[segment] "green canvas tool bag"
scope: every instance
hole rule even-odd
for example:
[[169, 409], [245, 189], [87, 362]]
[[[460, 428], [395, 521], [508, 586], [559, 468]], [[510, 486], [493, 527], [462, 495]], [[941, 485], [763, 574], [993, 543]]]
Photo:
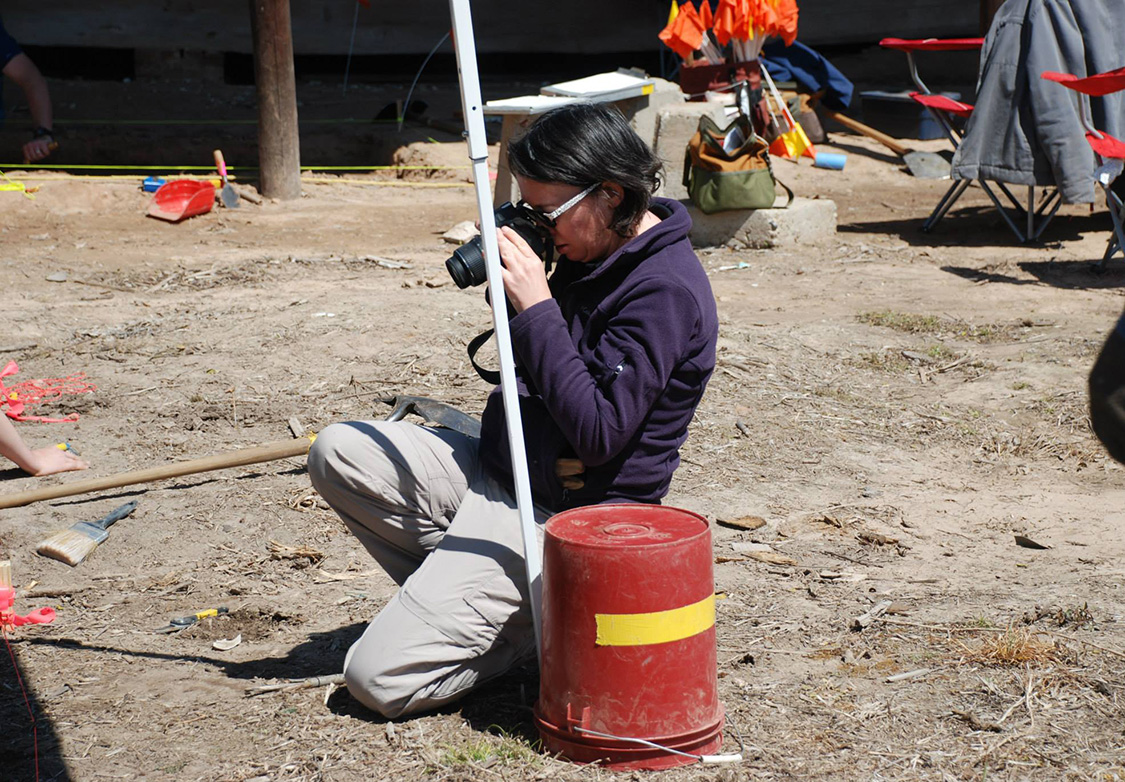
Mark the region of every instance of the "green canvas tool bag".
[[[683, 182], [693, 203], [704, 213], [709, 214], [726, 210], [772, 208], [776, 200], [776, 183], [783, 187], [788, 197], [782, 208], [788, 207], [794, 196], [793, 191], [774, 177], [767, 142], [753, 131], [749, 119], [741, 115], [725, 128], [721, 128], [707, 115], [700, 117], [697, 131], [687, 145], [683, 176]], [[724, 140], [735, 130], [739, 130], [744, 141], [729, 153], [724, 147]]]

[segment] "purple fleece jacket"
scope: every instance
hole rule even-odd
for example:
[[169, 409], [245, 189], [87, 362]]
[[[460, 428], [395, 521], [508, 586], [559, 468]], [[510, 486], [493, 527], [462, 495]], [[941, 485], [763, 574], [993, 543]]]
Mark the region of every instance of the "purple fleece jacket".
[[[511, 333], [518, 364], [517, 380], [534, 501], [554, 510], [604, 502], [658, 502], [667, 493], [689, 425], [715, 364], [718, 318], [709, 280], [689, 242], [690, 216], [679, 202], [657, 198], [649, 208], [662, 220], [599, 264], [581, 264], [562, 259], [549, 282], [554, 297], [531, 307], [511, 319]], [[482, 419], [481, 457], [488, 472], [500, 480], [511, 482], [510, 452], [499, 386], [490, 394]], [[586, 467], [583, 489], [566, 490], [554, 473], [557, 458], [578, 458]]]

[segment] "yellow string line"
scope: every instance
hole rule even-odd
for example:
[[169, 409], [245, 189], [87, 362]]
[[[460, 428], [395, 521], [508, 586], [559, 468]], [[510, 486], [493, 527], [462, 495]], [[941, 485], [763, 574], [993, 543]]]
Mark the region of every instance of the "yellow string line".
[[[160, 126], [227, 125], [258, 125], [258, 119], [201, 119], [192, 120], [186, 119], [152, 120], [140, 119], [131, 120], [113, 119], [83, 118], [72, 118], [55, 120], [55, 125], [112, 125], [135, 126]], [[365, 119], [355, 118], [333, 119], [304, 119], [298, 118], [299, 124], [398, 124], [398, 119]]]
[[[67, 170], [76, 169], [85, 170], [162, 171], [166, 172], [179, 171], [214, 171], [214, 166], [196, 165], [111, 165], [79, 164], [45, 164], [35, 163], [34, 170]], [[468, 165], [460, 166], [410, 165], [390, 166], [301, 166], [300, 171], [350, 171], [354, 172], [375, 171], [423, 170], [464, 170], [472, 167]], [[28, 164], [0, 163], [0, 169], [19, 170], [27, 170]], [[228, 166], [228, 171], [258, 171], [260, 167], [250, 166]]]
[[332, 184], [339, 183], [378, 186], [401, 187], [424, 187], [447, 188], [465, 188], [474, 187], [472, 183], [457, 182], [445, 183], [412, 182], [369, 180], [361, 180], [338, 178], [316, 178], [302, 177], [301, 182], [322, 183], [328, 183]]
[[0, 192], [9, 191], [19, 192], [30, 200], [35, 200], [34, 196], [27, 191], [23, 181], [13, 180], [8, 177], [7, 174], [0, 170], [0, 178], [2, 178], [4, 183], [0, 185]]
[[[470, 183], [458, 182], [439, 183], [423, 182], [413, 182], [393, 180], [362, 180], [343, 178], [322, 178], [302, 176], [301, 181], [306, 183], [351, 184], [371, 186], [399, 187], [465, 188], [474, 186]], [[54, 181], [95, 180], [109, 184], [125, 184], [136, 186], [137, 177], [126, 175], [84, 175], [62, 176], [32, 176], [22, 176], [21, 180], [41, 182]], [[176, 178], [204, 181], [215, 177], [181, 176]], [[0, 176], [7, 177], [0, 172]]]

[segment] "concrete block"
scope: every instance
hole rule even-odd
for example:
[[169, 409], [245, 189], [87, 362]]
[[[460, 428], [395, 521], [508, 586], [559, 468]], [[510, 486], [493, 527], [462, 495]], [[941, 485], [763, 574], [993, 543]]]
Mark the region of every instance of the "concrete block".
[[664, 165], [664, 182], [656, 194], [663, 197], [683, 200], [689, 195], [682, 183], [685, 150], [689, 141], [696, 132], [701, 115], [709, 115], [721, 128], [728, 124], [723, 104], [717, 101], [685, 102], [668, 106], [658, 111], [654, 150]]
[[706, 215], [688, 201], [684, 201], [692, 219], [691, 242], [697, 247], [726, 245], [735, 249], [755, 249], [823, 243], [833, 239], [836, 232], [837, 209], [834, 202], [826, 199], [812, 199], [797, 197], [788, 208], [778, 208], [751, 210], [731, 210]]

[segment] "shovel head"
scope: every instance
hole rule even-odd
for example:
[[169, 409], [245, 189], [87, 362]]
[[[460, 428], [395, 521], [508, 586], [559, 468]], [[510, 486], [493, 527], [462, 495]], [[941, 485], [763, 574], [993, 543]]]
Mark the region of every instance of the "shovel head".
[[915, 151], [908, 151], [902, 157], [910, 172], [916, 177], [924, 179], [951, 179], [951, 162], [941, 155], [935, 152]]
[[399, 395], [394, 397], [384, 398], [383, 402], [390, 405], [394, 408], [387, 417], [387, 421], [401, 421], [408, 413], [416, 413], [428, 423], [433, 423], [471, 437], [480, 438], [481, 426], [480, 421], [450, 405], [431, 399], [417, 396]]
[[225, 183], [220, 190], [220, 198], [222, 203], [225, 208], [239, 208], [239, 195], [229, 183]]

